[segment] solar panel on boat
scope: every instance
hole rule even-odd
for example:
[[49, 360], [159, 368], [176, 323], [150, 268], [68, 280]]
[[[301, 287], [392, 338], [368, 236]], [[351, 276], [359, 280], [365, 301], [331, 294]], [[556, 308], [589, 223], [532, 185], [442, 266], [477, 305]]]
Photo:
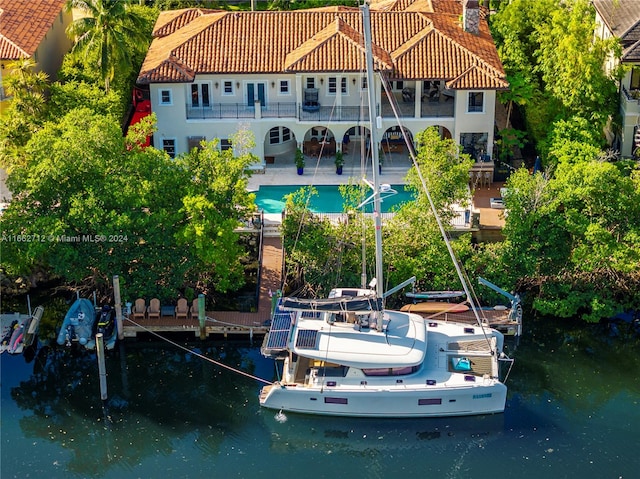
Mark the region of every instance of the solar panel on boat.
[[274, 315], [268, 337], [266, 349], [271, 350], [281, 350], [286, 348], [287, 341], [292, 323], [292, 317], [294, 313], [290, 312], [276, 312]]
[[316, 349], [317, 336], [318, 330], [299, 330], [296, 341], [296, 347], [303, 349]]

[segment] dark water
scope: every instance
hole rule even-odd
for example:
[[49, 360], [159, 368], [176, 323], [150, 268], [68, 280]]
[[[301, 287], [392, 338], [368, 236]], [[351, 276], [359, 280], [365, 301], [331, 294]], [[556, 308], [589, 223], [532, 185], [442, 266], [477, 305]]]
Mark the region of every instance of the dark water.
[[[288, 415], [286, 422], [277, 422], [274, 412], [258, 407], [259, 382], [228, 372], [175, 346], [160, 342], [128, 342], [107, 356], [109, 401], [103, 411], [95, 355], [43, 348], [29, 361], [22, 356], [1, 355], [1, 450], [0, 477], [7, 478], [319, 478], [363, 477], [368, 478], [436, 477], [441, 478], [638, 478], [640, 473], [640, 348], [637, 338], [609, 338], [601, 328], [546, 328], [544, 332], [529, 330], [513, 354], [517, 362], [508, 382], [509, 396], [505, 414], [467, 418], [415, 420], [369, 420]], [[272, 380], [272, 363], [260, 356], [257, 343], [192, 342], [187, 345], [210, 358]]]

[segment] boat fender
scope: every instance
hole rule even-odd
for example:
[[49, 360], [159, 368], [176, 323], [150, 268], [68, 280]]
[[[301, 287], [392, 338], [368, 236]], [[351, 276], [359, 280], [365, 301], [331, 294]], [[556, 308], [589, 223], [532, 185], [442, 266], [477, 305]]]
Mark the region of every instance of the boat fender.
[[503, 311], [507, 309], [507, 307], [503, 305], [497, 305], [492, 309], [499, 311]]

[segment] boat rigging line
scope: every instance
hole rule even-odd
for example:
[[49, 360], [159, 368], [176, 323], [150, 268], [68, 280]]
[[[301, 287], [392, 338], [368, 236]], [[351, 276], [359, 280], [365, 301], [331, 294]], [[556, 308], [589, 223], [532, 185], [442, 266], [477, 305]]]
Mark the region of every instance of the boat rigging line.
[[125, 316], [123, 319], [125, 320], [158, 338], [176, 347], [192, 354], [199, 358], [209, 362], [215, 365], [235, 373], [241, 375], [268, 385], [272, 385], [274, 382], [269, 381], [223, 363], [215, 360], [184, 346], [181, 345], [153, 331]]
[[[390, 91], [388, 81], [380, 70], [378, 73], [383, 88], [389, 100], [393, 113], [398, 124], [416, 172], [428, 202], [446, 246], [448, 252], [451, 258], [460, 281], [470, 304], [478, 325], [482, 326], [483, 323], [480, 317], [476, 300], [475, 290], [471, 294], [470, 287], [470, 283], [466, 274], [463, 270], [454, 252], [445, 229], [439, 216], [422, 171], [418, 163], [413, 145], [409, 140], [406, 130], [400, 119], [396, 103], [393, 96]], [[482, 329], [486, 342], [491, 344], [484, 327]], [[495, 352], [491, 350], [492, 356]]]

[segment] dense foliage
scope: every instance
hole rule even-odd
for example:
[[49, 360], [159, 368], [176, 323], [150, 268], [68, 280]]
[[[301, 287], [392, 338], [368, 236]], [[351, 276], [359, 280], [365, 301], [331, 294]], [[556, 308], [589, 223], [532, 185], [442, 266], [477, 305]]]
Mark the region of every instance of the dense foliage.
[[[417, 135], [417, 160], [420, 170], [411, 169], [407, 176], [408, 185], [414, 190], [415, 200], [401, 205], [393, 218], [385, 222], [383, 229], [383, 271], [386, 290], [415, 275], [418, 289], [455, 289], [461, 286], [450, 255], [430, 206], [423, 184], [423, 179], [445, 228], [449, 230], [449, 220], [452, 216], [451, 207], [453, 203], [464, 204], [469, 201], [467, 185], [469, 168], [473, 162], [467, 154], [459, 154], [459, 148], [451, 139], [440, 139], [437, 129], [431, 128]], [[313, 215], [307, 207], [310, 195], [314, 194], [313, 188], [304, 188], [289, 196], [286, 206], [286, 215], [283, 225], [283, 235], [285, 248], [288, 292], [312, 297], [326, 295], [331, 288], [360, 286], [364, 260], [365, 286], [374, 276], [374, 235], [373, 220], [355, 207], [372, 193], [367, 185], [342, 185], [341, 190], [346, 221], [333, 223]], [[493, 265], [493, 259], [486, 262], [472, 259], [480, 257], [482, 248], [472, 246], [470, 234], [451, 239], [452, 247], [460, 261], [470, 268], [469, 275], [475, 277], [478, 273], [508, 289], [514, 285], [518, 276], [501, 274], [500, 268]], [[492, 295], [485, 291], [478, 291], [486, 299]], [[403, 298], [390, 298], [397, 303]]]
[[620, 48], [615, 39], [603, 40], [594, 37], [594, 9], [588, 0], [543, 0], [537, 1], [513, 0], [501, 3], [498, 13], [492, 17], [491, 24], [500, 55], [513, 86], [513, 92], [505, 100], [514, 100], [523, 113], [529, 135], [533, 139], [545, 165], [544, 172], [531, 175], [525, 168], [512, 175], [507, 183], [505, 242], [494, 248], [501, 264], [518, 271], [520, 287], [534, 293], [533, 308], [540, 313], [557, 317], [579, 317], [591, 321], [611, 316], [625, 309], [638, 309], [640, 305], [639, 285], [640, 281], [640, 189], [638, 164], [625, 161], [607, 162], [612, 156], [606, 152], [606, 136], [615, 133], [618, 103], [616, 81], [620, 78], [621, 69], [607, 70], [603, 67], [609, 58], [619, 58]]
[[16, 196], [0, 220], [3, 243], [3, 263], [10, 273], [27, 275], [41, 270], [88, 288], [106, 289], [112, 276], [119, 274], [126, 292], [145, 296], [174, 297], [186, 286], [224, 291], [243, 285], [242, 267], [239, 260], [244, 255], [234, 230], [251, 210], [252, 198], [246, 191], [245, 168], [254, 160], [247, 155], [236, 157], [219, 151], [213, 142], [175, 161], [162, 152], [153, 148], [140, 149], [125, 140], [116, 121], [84, 108], [71, 111], [58, 122], [49, 122], [28, 141], [24, 151], [25, 165], [15, 165], [8, 184]]
[[243, 260], [248, 252], [235, 230], [255, 208], [252, 196], [246, 191], [248, 165], [256, 160], [246, 152], [252, 138], [245, 132], [233, 140], [237, 157], [231, 151], [221, 152], [214, 141], [174, 160], [155, 148], [140, 149], [141, 141], [153, 131], [154, 115], [132, 128], [126, 139], [120, 128], [129, 105], [132, 77], [138, 72], [158, 11], [129, 3], [106, 0], [70, 1], [73, 7], [83, 8], [89, 16], [74, 24], [71, 33], [78, 34], [76, 50], [65, 57], [58, 81], [52, 84], [27, 61], [12, 66], [7, 82], [14, 100], [0, 119], [0, 161], [9, 174], [8, 183], [14, 198], [0, 219], [3, 271], [13, 275], [52, 277], [88, 290], [107, 290], [112, 275], [119, 274], [124, 297], [136, 295], [171, 299], [186, 290], [223, 292], [240, 288], [245, 282]]

